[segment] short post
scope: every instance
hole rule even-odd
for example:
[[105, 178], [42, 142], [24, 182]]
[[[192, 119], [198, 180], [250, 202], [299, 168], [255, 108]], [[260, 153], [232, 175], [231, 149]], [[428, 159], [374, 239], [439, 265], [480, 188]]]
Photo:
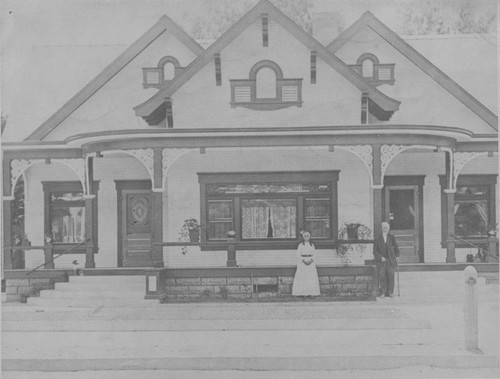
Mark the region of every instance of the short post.
[[478, 345], [478, 315], [477, 292], [477, 270], [472, 266], [467, 266], [464, 271], [465, 281], [465, 292], [464, 315], [465, 339], [465, 345], [467, 350], [473, 352], [480, 352]]
[[53, 259], [53, 246], [51, 242], [51, 240], [50, 240], [46, 242], [44, 252], [44, 257], [45, 255], [44, 262], [44, 269], [54, 269], [55, 267]]
[[[495, 234], [491, 235], [489, 235], [488, 240], [488, 253], [489, 255], [498, 257], [497, 242], [497, 238]], [[486, 258], [486, 262], [490, 261], [489, 260], [489, 256], [487, 254]]]
[[227, 267], [235, 267], [237, 266], [236, 257], [236, 232], [234, 231], [229, 231], [226, 233], [227, 237]]

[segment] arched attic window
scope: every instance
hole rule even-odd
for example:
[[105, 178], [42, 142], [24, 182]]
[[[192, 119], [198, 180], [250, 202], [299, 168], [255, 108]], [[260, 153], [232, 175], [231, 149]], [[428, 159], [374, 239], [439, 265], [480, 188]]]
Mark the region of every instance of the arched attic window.
[[365, 53], [360, 56], [357, 60], [356, 64], [352, 65], [349, 65], [353, 70], [367, 80], [371, 82], [375, 86], [383, 84], [387, 84], [394, 85], [394, 70], [395, 64], [383, 64], [379, 63], [379, 59], [373, 54], [369, 53]]
[[292, 79], [284, 78], [283, 72], [279, 65], [272, 61], [268, 60], [264, 60], [255, 64], [250, 70], [248, 79], [236, 79], [230, 80], [231, 86], [231, 106], [234, 107], [240, 106], [257, 110], [272, 110], [279, 109], [294, 105], [301, 106], [302, 102], [301, 95], [302, 79]]
[[154, 87], [158, 88], [165, 83], [171, 80], [184, 68], [180, 66], [179, 61], [175, 57], [171, 56], [165, 56], [160, 59], [156, 67], [152, 68], [143, 68], [143, 87], [146, 88]]

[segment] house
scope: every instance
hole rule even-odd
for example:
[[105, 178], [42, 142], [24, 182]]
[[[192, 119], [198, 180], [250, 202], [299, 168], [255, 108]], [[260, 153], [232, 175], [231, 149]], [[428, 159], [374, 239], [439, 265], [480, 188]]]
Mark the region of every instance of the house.
[[[489, 37], [445, 36], [403, 39], [368, 12], [325, 46], [303, 30], [267, 0], [261, 1], [205, 50], [165, 15], [41, 124], [10, 123], [3, 137], [3, 269], [70, 268], [76, 259], [87, 268], [153, 267], [182, 268], [294, 266], [301, 230], [309, 230], [316, 245], [318, 266], [342, 266], [344, 257], [336, 252], [340, 245], [353, 243], [344, 232], [348, 223], [361, 224], [367, 233], [360, 249], [350, 257], [350, 265], [362, 265], [373, 257], [370, 242], [384, 220], [388, 220], [400, 243], [402, 263], [461, 263], [480, 246], [497, 256], [497, 238], [488, 234], [499, 218], [496, 202], [498, 165], [496, 68], [493, 44], [483, 47]], [[16, 186], [24, 185], [24, 231], [32, 247], [25, 248], [24, 261], [15, 258], [16, 246], [12, 216], [15, 212]], [[195, 218], [201, 225], [200, 242], [178, 242], [184, 221]], [[35, 99], [26, 98], [19, 106], [28, 115]], [[444, 49], [451, 49], [443, 63], [434, 61]], [[482, 50], [484, 55], [474, 55], [468, 49]], [[233, 256], [227, 260], [228, 246]], [[80, 68], [67, 67], [69, 73]]]

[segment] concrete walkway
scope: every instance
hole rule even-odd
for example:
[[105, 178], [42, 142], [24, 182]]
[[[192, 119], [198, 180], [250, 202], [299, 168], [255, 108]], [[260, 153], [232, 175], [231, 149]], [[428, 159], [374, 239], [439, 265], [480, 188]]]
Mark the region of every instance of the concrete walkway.
[[[3, 378], [127, 378], [136, 377], [201, 378], [466, 378], [489, 378], [500, 377], [498, 366], [499, 347], [498, 332], [499, 319], [498, 284], [481, 286], [479, 310], [479, 344], [482, 354], [474, 354], [464, 349], [463, 305], [458, 287], [452, 295], [442, 291], [430, 299], [422, 288], [423, 296], [411, 295], [361, 303], [345, 302], [307, 302], [251, 304], [153, 304], [148, 308], [113, 308], [100, 305], [94, 308], [54, 308], [5, 303], [2, 312], [2, 342]], [[409, 294], [411, 286], [404, 290]]]

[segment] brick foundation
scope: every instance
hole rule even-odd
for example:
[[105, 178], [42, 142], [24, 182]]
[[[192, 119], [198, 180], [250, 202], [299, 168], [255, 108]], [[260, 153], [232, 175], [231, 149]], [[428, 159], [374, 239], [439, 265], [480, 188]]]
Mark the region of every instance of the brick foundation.
[[[253, 300], [278, 298], [282, 299], [291, 298], [292, 289], [295, 267], [279, 267], [275, 268], [229, 268], [199, 269], [164, 269], [160, 275], [159, 296], [162, 302], [188, 300], [213, 301], [236, 300]], [[318, 268], [321, 298], [353, 299], [364, 300], [373, 299], [373, 267], [360, 266], [362, 267], [322, 267]]]

